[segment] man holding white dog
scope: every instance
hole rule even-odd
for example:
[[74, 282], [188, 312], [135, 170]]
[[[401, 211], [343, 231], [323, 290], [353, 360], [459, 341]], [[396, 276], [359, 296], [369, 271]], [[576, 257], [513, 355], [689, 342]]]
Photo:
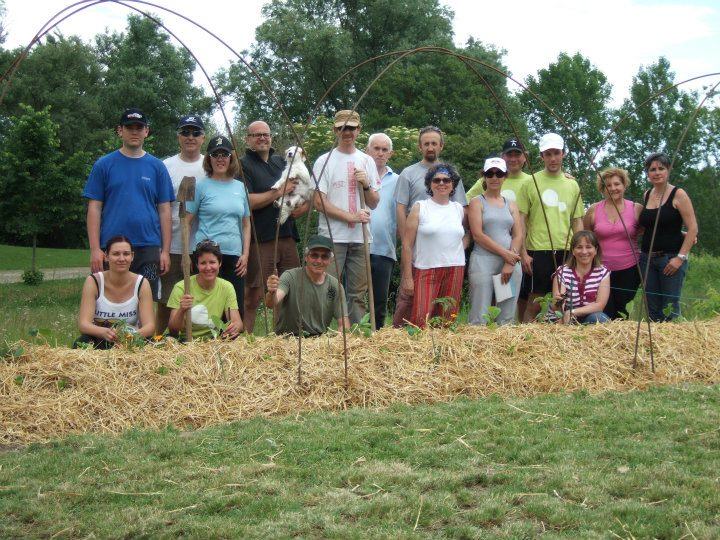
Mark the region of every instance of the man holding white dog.
[[276, 224], [280, 211], [273, 203], [294, 190], [296, 181], [288, 179], [278, 189], [272, 187], [280, 178], [286, 164], [285, 159], [276, 153], [272, 146], [272, 136], [269, 125], [265, 122], [259, 120], [252, 123], [247, 127], [245, 156], [240, 160], [243, 167], [256, 234], [260, 249], [260, 259], [254, 244], [250, 249], [245, 289], [244, 314], [243, 322], [247, 332], [252, 333], [255, 323], [257, 310], [263, 291], [263, 276], [267, 279], [275, 270], [273, 263], [276, 262], [278, 273], [300, 266], [296, 244], [300, 240], [294, 218], [308, 212], [309, 203], [295, 211], [287, 221], [280, 226], [278, 240], [277, 261], [274, 261]]
[[[368, 290], [368, 283], [364, 249], [363, 225], [370, 222], [370, 209], [374, 209], [379, 201], [377, 168], [373, 159], [354, 146], [361, 127], [360, 116], [356, 111], [342, 110], [336, 113], [334, 120], [334, 133], [338, 140], [336, 148], [318, 158], [313, 167], [313, 173], [318, 182], [318, 190], [315, 197], [315, 209], [324, 214], [319, 217], [318, 234], [332, 238], [340, 276], [336, 276], [341, 281], [346, 276], [350, 323], [359, 323], [366, 311], [364, 297]], [[364, 195], [367, 208], [362, 208], [360, 196], [361, 189]], [[330, 264], [329, 272], [335, 275], [335, 264]]]

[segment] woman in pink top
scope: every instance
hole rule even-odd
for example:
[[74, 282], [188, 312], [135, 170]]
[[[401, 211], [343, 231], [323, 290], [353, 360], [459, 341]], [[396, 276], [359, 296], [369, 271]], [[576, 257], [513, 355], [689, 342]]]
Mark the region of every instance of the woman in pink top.
[[637, 259], [638, 255], [637, 240], [640, 229], [638, 219], [643, 206], [624, 198], [625, 192], [630, 182], [627, 171], [620, 168], [611, 168], [603, 170], [599, 175], [597, 182], [598, 188], [605, 198], [589, 208], [584, 218], [585, 229], [593, 231], [598, 239], [601, 248], [603, 265], [611, 271], [610, 286], [610, 296], [604, 311], [611, 319], [627, 317], [627, 304], [635, 297], [640, 281], [640, 274], [637, 267]]

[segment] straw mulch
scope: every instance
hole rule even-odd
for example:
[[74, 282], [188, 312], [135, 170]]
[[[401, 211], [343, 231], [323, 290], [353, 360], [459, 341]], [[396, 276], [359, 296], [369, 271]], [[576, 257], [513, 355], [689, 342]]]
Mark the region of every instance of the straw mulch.
[[636, 324], [627, 321], [588, 327], [529, 325], [491, 329], [463, 326], [456, 332], [440, 330], [427, 331], [413, 338], [404, 330], [384, 329], [371, 337], [348, 336], [349, 384], [346, 390], [343, 373], [342, 336], [303, 339], [303, 383], [297, 385], [297, 340], [276, 337], [186, 345], [174, 343], [133, 352], [117, 349], [110, 351], [75, 350], [26, 345], [26, 354], [15, 360], [0, 360], [0, 443], [11, 444], [46, 441], [73, 433], [97, 432], [118, 433], [130, 427], [161, 428], [170, 424], [184, 430], [260, 415], [267, 416], [314, 410], [338, 410], [350, 407], [382, 407], [397, 402], [408, 403], [448, 401], [460, 396], [529, 396], [541, 393], [643, 389], [651, 385], [686, 382], [719, 383], [720, 375], [720, 317], [711, 321], [653, 325], [656, 373], [650, 372], [647, 328], [642, 329], [638, 369], [632, 367]]

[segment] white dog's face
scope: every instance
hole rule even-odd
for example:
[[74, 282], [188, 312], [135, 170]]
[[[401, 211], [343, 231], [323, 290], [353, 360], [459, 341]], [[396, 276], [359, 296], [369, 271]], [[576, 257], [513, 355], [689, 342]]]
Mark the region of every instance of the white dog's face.
[[299, 157], [300, 157], [302, 162], [306, 161], [305, 151], [301, 148], [296, 146], [291, 146], [286, 150], [285, 155], [286, 158], [289, 163], [293, 163], [295, 154], [298, 153]]

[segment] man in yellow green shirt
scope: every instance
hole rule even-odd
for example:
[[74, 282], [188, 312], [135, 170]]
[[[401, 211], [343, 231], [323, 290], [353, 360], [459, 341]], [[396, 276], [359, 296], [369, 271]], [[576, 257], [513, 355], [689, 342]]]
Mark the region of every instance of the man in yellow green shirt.
[[[501, 195], [508, 200], [516, 202], [518, 193], [528, 181], [533, 180], [530, 175], [522, 171], [526, 161], [525, 154], [525, 149], [522, 143], [518, 139], [512, 138], [504, 143], [501, 157], [505, 160], [507, 167], [507, 177], [503, 183]], [[481, 178], [467, 191], [467, 198], [468, 202], [474, 197], [484, 193], [483, 182], [483, 178]]]
[[565, 154], [563, 137], [554, 133], [546, 133], [539, 141], [540, 155], [545, 167], [534, 174], [534, 181], [528, 182], [518, 195], [517, 204], [520, 211], [525, 216], [526, 230], [526, 239], [521, 258], [524, 272], [532, 276], [530, 293], [523, 320], [527, 322], [533, 321], [541, 306], [533, 300], [552, 291], [552, 276], [558, 266], [564, 262], [569, 241], [574, 231], [582, 230], [584, 209], [578, 183], [564, 174], [562, 164]]

